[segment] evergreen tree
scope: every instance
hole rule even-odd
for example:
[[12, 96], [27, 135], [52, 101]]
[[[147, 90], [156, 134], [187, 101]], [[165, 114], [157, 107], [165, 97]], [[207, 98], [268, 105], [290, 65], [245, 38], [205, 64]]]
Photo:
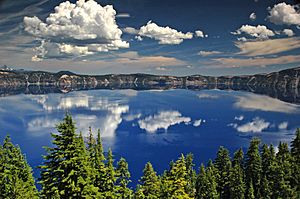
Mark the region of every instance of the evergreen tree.
[[248, 199], [255, 199], [254, 190], [252, 181], [250, 178], [250, 181], [248, 183], [248, 189], [246, 190], [246, 194], [245, 198]]
[[293, 178], [291, 181], [292, 188], [293, 187], [295, 187], [296, 191], [297, 197], [300, 198], [300, 161], [300, 130], [299, 127], [296, 131], [296, 135], [292, 142], [291, 143], [291, 154], [293, 159], [292, 164], [292, 172]]
[[117, 198], [116, 191], [115, 187], [117, 178], [116, 171], [114, 166], [114, 162], [113, 155], [111, 149], [109, 149], [108, 154], [106, 160], [107, 158], [106, 166], [106, 170], [105, 183], [103, 186], [103, 193], [104, 197], [108, 199], [112, 199]]
[[270, 181], [267, 178], [265, 174], [262, 174], [261, 185], [260, 189], [261, 197], [264, 199], [270, 199], [271, 197]]
[[272, 166], [274, 166], [275, 156], [274, 150], [273, 146], [268, 147], [268, 145], [264, 144], [262, 148], [262, 153], [261, 157], [262, 161], [262, 165], [261, 184], [261, 189], [260, 193], [262, 198], [266, 198], [267, 199], [271, 197], [271, 188], [273, 185], [272, 181], [273, 183], [274, 175], [273, 177], [274, 172], [272, 170]]
[[151, 163], [149, 161], [145, 166], [144, 170], [143, 171], [143, 175], [140, 180], [140, 184], [137, 189], [136, 196], [137, 199], [156, 199], [160, 198], [160, 182], [159, 178], [153, 168]]
[[170, 171], [166, 173], [162, 180], [162, 184], [163, 188], [162, 187], [163, 194], [162, 198], [179, 199], [191, 199], [186, 191], [187, 181], [186, 182], [187, 174], [186, 163], [184, 155], [181, 155], [181, 156], [175, 163], [171, 164], [171, 166]]
[[128, 169], [128, 164], [124, 158], [121, 158], [117, 165], [116, 176], [117, 176], [116, 185], [116, 192], [118, 196], [118, 198], [127, 199], [127, 198], [131, 198], [132, 194], [132, 193], [131, 189], [127, 187], [130, 181], [130, 173]]
[[94, 186], [98, 187], [99, 188], [99, 192], [101, 193], [105, 191], [105, 187], [104, 186], [106, 179], [106, 169], [104, 161], [105, 161], [105, 158], [103, 150], [100, 132], [100, 130], [98, 130], [97, 137], [97, 141], [94, 137], [90, 127], [89, 133], [88, 140], [87, 146], [88, 144], [89, 160], [91, 165], [93, 170], [94, 170], [94, 177], [93, 182], [94, 180]]
[[276, 175], [276, 179], [274, 182], [273, 197], [280, 198], [293, 198], [295, 197], [295, 193], [290, 183], [292, 181], [293, 175], [292, 177], [292, 172], [291, 155], [288, 149], [288, 145], [286, 143], [282, 143], [280, 142], [279, 146], [279, 150], [277, 154], [276, 155], [276, 164], [275, 169]]
[[221, 146], [218, 151], [216, 159], [214, 164], [218, 171], [218, 176], [217, 181], [218, 185], [217, 189], [221, 198], [229, 198], [229, 174], [231, 166], [231, 162], [228, 150]]
[[21, 150], [18, 146], [14, 146], [9, 136], [7, 136], [4, 141], [3, 146], [0, 147], [0, 198], [12, 198], [16, 199], [29, 198], [38, 198], [38, 192], [35, 186], [34, 179], [32, 175], [32, 170], [28, 164], [25, 158], [21, 152]]
[[40, 166], [41, 172], [40, 184], [42, 185], [42, 196], [45, 198], [81, 198], [85, 197], [94, 198], [98, 197], [98, 189], [93, 186], [92, 177], [92, 170], [89, 163], [85, 145], [82, 136], [78, 136], [75, 132], [75, 125], [71, 116], [67, 114], [62, 123], [60, 123], [57, 127], [58, 134], [52, 134], [54, 147], [52, 148], [46, 148], [47, 154], [44, 158], [44, 165]]
[[[256, 138], [255, 138], [251, 140], [249, 149], [248, 150], [246, 155], [245, 166], [246, 182], [248, 182], [247, 185], [247, 189], [251, 188], [249, 183], [252, 182], [254, 193], [255, 198], [260, 198], [260, 184], [262, 169], [261, 161], [261, 157], [259, 152], [259, 148], [260, 140]], [[250, 191], [248, 190], [248, 194]]]
[[193, 162], [193, 158], [194, 158], [192, 153], [190, 153], [186, 155], [186, 160], [187, 176], [186, 180], [187, 180], [186, 192], [188, 193], [190, 197], [194, 197], [195, 195], [195, 190], [196, 176], [196, 171], [194, 169], [195, 164]]
[[242, 149], [240, 149], [234, 153], [233, 166], [230, 170], [229, 181], [229, 186], [230, 198], [233, 199], [244, 199], [245, 193], [244, 171], [243, 168], [243, 153]]
[[241, 166], [239, 167], [243, 169], [244, 167], [244, 154], [242, 149], [240, 148], [239, 150], [234, 153], [234, 157], [232, 163], [232, 167], [236, 166], [237, 165]]
[[206, 174], [205, 168], [203, 164], [201, 164], [200, 169], [200, 170], [199, 174], [197, 178], [196, 189], [196, 197], [194, 198], [199, 199], [207, 199], [208, 197], [208, 193], [209, 195], [207, 187], [208, 185], [208, 180]]
[[219, 198], [219, 196], [217, 190], [217, 185], [215, 175], [216, 170], [212, 164], [209, 165], [206, 170], [203, 164], [201, 164], [200, 169], [199, 175], [198, 175], [196, 183], [196, 194], [195, 198], [198, 199], [214, 199]]

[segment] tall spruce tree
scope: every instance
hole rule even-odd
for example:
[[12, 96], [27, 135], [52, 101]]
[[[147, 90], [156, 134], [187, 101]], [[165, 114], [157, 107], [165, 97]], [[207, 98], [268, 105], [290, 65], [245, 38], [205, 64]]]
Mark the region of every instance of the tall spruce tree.
[[[262, 169], [261, 161], [261, 157], [259, 151], [260, 140], [257, 138], [253, 138], [250, 143], [249, 149], [248, 150], [246, 154], [245, 167], [246, 180], [247, 184], [247, 189], [251, 189], [251, 186], [250, 182], [252, 182], [254, 193], [255, 198], [260, 198], [260, 185]], [[248, 190], [248, 194], [250, 191]]]
[[131, 182], [130, 179], [130, 173], [128, 169], [128, 164], [124, 158], [121, 158], [117, 164], [116, 174], [117, 178], [116, 183], [116, 193], [118, 198], [126, 199], [131, 198], [132, 194], [132, 192], [130, 188], [128, 188], [128, 184]]
[[295, 193], [292, 187], [290, 182], [291, 182], [293, 178], [292, 173], [292, 161], [291, 155], [289, 151], [287, 143], [281, 143], [280, 141], [279, 145], [278, 149], [279, 149], [277, 154], [276, 155], [276, 163], [277, 163], [275, 168], [276, 174], [276, 179], [274, 182], [274, 188], [273, 197], [280, 198], [293, 198], [295, 197]]
[[209, 165], [206, 170], [203, 164], [201, 164], [200, 169], [199, 175], [198, 175], [196, 183], [196, 193], [195, 198], [198, 199], [215, 199], [219, 198], [219, 195], [217, 189], [217, 185], [215, 175], [216, 170], [212, 164], [209, 164]]
[[231, 162], [228, 150], [221, 146], [218, 151], [217, 154], [217, 156], [214, 164], [218, 171], [218, 175], [217, 180], [218, 185], [217, 189], [221, 198], [229, 198], [229, 177], [231, 165]]
[[98, 198], [98, 189], [93, 186], [92, 178], [92, 170], [89, 163], [85, 145], [82, 136], [78, 136], [75, 132], [75, 124], [71, 116], [67, 114], [61, 123], [57, 127], [58, 134], [51, 134], [54, 139], [53, 141], [54, 147], [46, 147], [47, 155], [44, 156], [44, 163], [41, 167], [41, 173], [40, 184], [42, 185], [42, 189], [41, 193], [43, 198], [82, 198], [86, 197], [93, 198]]
[[103, 150], [101, 137], [100, 132], [100, 130], [98, 130], [97, 137], [97, 139], [95, 139], [91, 129], [90, 127], [89, 133], [87, 147], [88, 145], [89, 159], [90, 163], [92, 167], [94, 174], [94, 186], [98, 187], [99, 191], [101, 195], [105, 191], [105, 187], [104, 187], [106, 180], [106, 169], [104, 161], [105, 161], [105, 158]]
[[248, 199], [257, 199], [255, 197], [253, 185], [251, 178], [250, 181], [246, 184], [248, 184], [248, 188], [246, 189], [246, 193], [245, 198]]
[[139, 184], [136, 193], [136, 198], [139, 199], [156, 199], [160, 198], [160, 180], [153, 168], [152, 164], [149, 161], [145, 166], [144, 170], [143, 171], [143, 175], [139, 181], [140, 181], [140, 186]]
[[300, 198], [300, 161], [300, 129], [298, 128], [295, 133], [296, 135], [292, 142], [291, 143], [291, 154], [293, 159], [292, 164], [292, 172], [293, 178], [291, 182], [292, 187], [295, 187], [297, 197]]
[[229, 182], [229, 194], [231, 199], [244, 199], [245, 189], [244, 177], [242, 168], [237, 164], [238, 165], [236, 165], [230, 169]]
[[263, 144], [261, 156], [262, 161], [262, 165], [261, 184], [260, 193], [262, 198], [266, 198], [267, 199], [271, 197], [271, 190], [273, 178], [272, 166], [274, 166], [275, 160], [275, 155], [273, 151], [271, 152], [271, 148], [273, 150], [273, 145], [272, 147], [268, 147], [268, 145], [264, 144]]
[[234, 157], [232, 163], [232, 167], [236, 166], [237, 165], [241, 166], [239, 167], [243, 169], [244, 169], [244, 154], [242, 149], [240, 148], [239, 150], [234, 153]]
[[177, 199], [190, 199], [190, 197], [186, 191], [187, 182], [186, 177], [187, 179], [187, 174], [186, 163], [184, 155], [182, 154], [181, 156], [175, 163], [171, 164], [171, 168], [170, 169], [162, 179], [162, 186], [163, 186], [162, 190], [163, 194], [162, 197], [164, 198]]
[[114, 161], [112, 151], [113, 150], [109, 149], [108, 152], [106, 160], [107, 159], [106, 165], [105, 163], [106, 169], [105, 183], [103, 186], [103, 192], [104, 198], [111, 199], [117, 198], [116, 191], [115, 187], [117, 178], [115, 166], [114, 168]]
[[9, 136], [7, 136], [4, 141], [3, 146], [0, 147], [0, 198], [12, 198], [16, 199], [31, 198], [38, 198], [38, 192], [35, 186], [34, 177], [33, 179], [32, 171], [20, 149], [18, 146], [14, 146]]
[[195, 186], [197, 175], [196, 177], [196, 172], [194, 168], [195, 164], [193, 162], [193, 158], [194, 158], [192, 153], [190, 153], [186, 155], [186, 160], [187, 176], [186, 180], [187, 180], [186, 192], [188, 193], [190, 197], [194, 197], [195, 195]]
[[230, 170], [229, 181], [229, 188], [230, 198], [233, 199], [244, 199], [245, 193], [244, 171], [243, 168], [243, 162], [244, 156], [243, 158], [243, 153], [242, 149], [240, 149], [234, 153], [233, 166]]

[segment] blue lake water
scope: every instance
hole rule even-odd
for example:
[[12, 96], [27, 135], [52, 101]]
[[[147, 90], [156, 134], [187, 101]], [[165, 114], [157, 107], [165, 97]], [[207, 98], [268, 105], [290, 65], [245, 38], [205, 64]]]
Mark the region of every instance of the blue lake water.
[[55, 93], [40, 95], [28, 95], [22, 94], [0, 98], [0, 122], [1, 128], [0, 139], [3, 140], [6, 135], [10, 134], [14, 143], [20, 146], [28, 161], [33, 168], [37, 177], [39, 171], [35, 167], [42, 163], [42, 154], [46, 154], [42, 146], [51, 146], [51, 139], [50, 132], [56, 133], [55, 126], [63, 117], [66, 111], [70, 112], [77, 124], [78, 131], [86, 135], [90, 126], [96, 132], [97, 128], [101, 130], [105, 151], [112, 147], [116, 160], [123, 156], [128, 161], [134, 187], [141, 175], [146, 162], [150, 161], [158, 173], [162, 173], [167, 168], [170, 161], [175, 159], [182, 153], [186, 154], [190, 152], [194, 154], [197, 168], [201, 162], [206, 162], [209, 158], [213, 159], [220, 145], [224, 146], [229, 149], [231, 153], [241, 147], [245, 149], [253, 136], [259, 137], [265, 143], [272, 144], [276, 147], [280, 141], [290, 142], [294, 136], [295, 129], [300, 126], [300, 106], [275, 99], [268, 96], [238, 91], [204, 90], [200, 91], [184, 90], [152, 90], [146, 91], [124, 90], [92, 90], [88, 91], [79, 91], [68, 93]]

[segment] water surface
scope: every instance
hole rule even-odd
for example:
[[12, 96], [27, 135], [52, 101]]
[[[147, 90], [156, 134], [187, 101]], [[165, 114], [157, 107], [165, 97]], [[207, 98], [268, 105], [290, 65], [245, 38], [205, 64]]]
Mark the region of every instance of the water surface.
[[[42, 146], [51, 146], [51, 139], [50, 132], [56, 133], [55, 126], [62, 119], [66, 111], [70, 112], [77, 124], [77, 130], [87, 136], [88, 127], [92, 127], [93, 131], [101, 130], [105, 151], [112, 147], [116, 160], [123, 156], [128, 161], [133, 180], [132, 187], [136, 184], [138, 179], [142, 174], [142, 170], [146, 162], [150, 161], [159, 173], [168, 168], [168, 163], [178, 157], [181, 153], [185, 154], [191, 152], [195, 155], [195, 161], [197, 166], [202, 162], [207, 162], [209, 158], [214, 158], [219, 146], [224, 146], [229, 149], [231, 153], [241, 147], [245, 149], [253, 136], [259, 137], [264, 143], [272, 144], [276, 147], [280, 141], [290, 142], [293, 138], [295, 129], [300, 126], [300, 106], [275, 99], [268, 96], [238, 91], [204, 90], [200, 91], [184, 90], [150, 90], [146, 91], [124, 90], [100, 90], [80, 91], [68, 93], [54, 93], [38, 95], [28, 95], [22, 94], [4, 97], [0, 97], [0, 120], [1, 128], [0, 139], [3, 140], [6, 135], [10, 134], [14, 143], [19, 144], [29, 163], [34, 168], [42, 163], [41, 155], [46, 153]], [[39, 170], [34, 169], [36, 177]]]

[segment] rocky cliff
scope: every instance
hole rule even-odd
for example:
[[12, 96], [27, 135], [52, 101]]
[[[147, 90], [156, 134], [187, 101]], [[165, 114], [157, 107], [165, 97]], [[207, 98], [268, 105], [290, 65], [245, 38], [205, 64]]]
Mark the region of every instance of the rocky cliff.
[[54, 92], [69, 92], [75, 90], [100, 89], [134, 89], [138, 90], [153, 89], [168, 89], [172, 88], [189, 89], [222, 89], [241, 90], [264, 94], [281, 99], [285, 101], [300, 103], [300, 87], [299, 83], [300, 77], [300, 67], [284, 70], [267, 74], [248, 75], [240, 76], [223, 76], [217, 77], [197, 75], [179, 77], [175, 76], [163, 76], [144, 74], [122, 74], [100, 75], [95, 76], [89, 75], [81, 75], [66, 71], [62, 71], [57, 73], [53, 73], [41, 71], [26, 71], [0, 70], [0, 94], [7, 95], [21, 93], [31, 93], [36, 94]]

